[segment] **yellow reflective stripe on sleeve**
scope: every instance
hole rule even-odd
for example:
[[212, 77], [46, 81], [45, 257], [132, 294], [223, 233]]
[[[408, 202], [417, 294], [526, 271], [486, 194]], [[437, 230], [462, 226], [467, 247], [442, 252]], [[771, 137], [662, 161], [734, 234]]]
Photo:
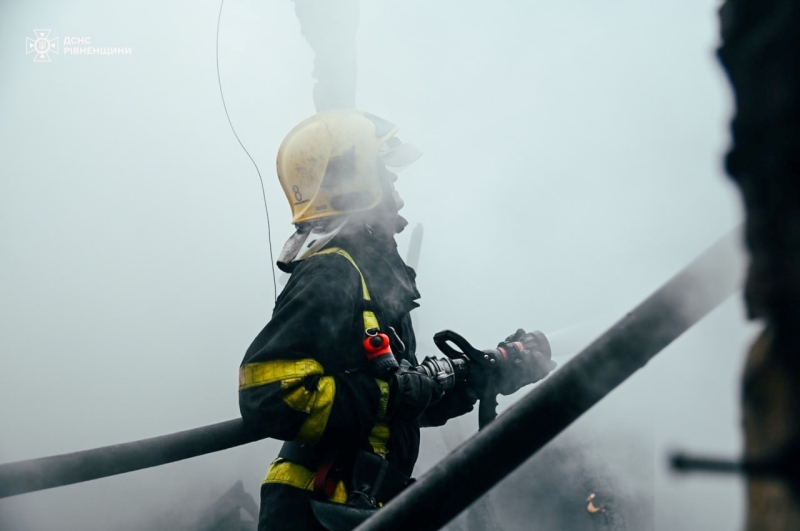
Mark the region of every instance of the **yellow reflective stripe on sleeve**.
[[[275, 483], [282, 484], [305, 490], [313, 490], [314, 473], [306, 468], [298, 464], [278, 458], [271, 464], [263, 483]], [[347, 500], [347, 492], [343, 481], [339, 481], [336, 486], [334, 493], [328, 500], [334, 503], [339, 503], [344, 504]]]
[[388, 452], [388, 442], [390, 435], [388, 424], [379, 421], [373, 428], [370, 433], [369, 438], [370, 445], [372, 446], [374, 453], [385, 459]]
[[312, 359], [278, 360], [248, 364], [240, 368], [239, 383], [239, 390], [280, 382], [281, 386], [280, 396], [291, 409], [308, 414], [295, 439], [299, 442], [316, 442], [325, 430], [332, 408], [336, 391], [334, 379], [330, 376], [318, 378], [315, 389], [306, 387], [306, 377], [323, 375], [324, 369], [320, 363]]
[[284, 384], [288, 381], [293, 384], [311, 375], [321, 375], [324, 371], [320, 363], [312, 359], [303, 359], [301, 360], [280, 360], [252, 363], [240, 367], [239, 376], [239, 391], [252, 387], [269, 384], [280, 381]]
[[287, 485], [306, 490], [313, 490], [314, 473], [301, 465], [287, 461], [281, 458], [277, 458], [269, 467], [264, 483], [278, 483]]
[[300, 385], [287, 388], [288, 387], [281, 386], [285, 391], [282, 393], [284, 402], [296, 411], [307, 413], [311, 412], [312, 407], [316, 391], [307, 389], [304, 385]]
[[308, 416], [302, 425], [295, 441], [303, 443], [312, 443], [317, 442], [323, 433], [330, 417], [335, 395], [335, 381], [331, 376], [321, 378], [318, 382], [316, 391], [308, 391], [303, 385], [297, 388], [306, 392], [302, 395], [297, 394], [296, 390], [284, 396], [284, 401], [291, 407], [298, 410], [307, 412]]

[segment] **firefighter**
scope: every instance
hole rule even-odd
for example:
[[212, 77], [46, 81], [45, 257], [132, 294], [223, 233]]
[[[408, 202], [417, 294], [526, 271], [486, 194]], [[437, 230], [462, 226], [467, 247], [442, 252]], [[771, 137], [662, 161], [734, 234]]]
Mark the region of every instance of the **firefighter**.
[[[272, 317], [247, 351], [240, 368], [239, 387], [240, 410], [244, 421], [264, 434], [287, 442], [270, 466], [261, 489], [259, 530], [294, 530], [349, 529], [408, 485], [419, 450], [420, 427], [440, 425], [473, 409], [477, 396], [467, 385], [457, 385], [449, 365], [427, 358], [421, 367], [415, 356], [416, 343], [409, 316], [420, 296], [415, 283], [415, 273], [399, 256], [394, 236], [408, 224], [398, 213], [404, 203], [393, 186], [397, 175], [389, 170], [404, 167], [420, 156], [419, 150], [396, 139], [397, 125], [357, 109], [322, 112], [298, 124], [283, 141], [277, 156], [277, 173], [292, 210], [293, 222], [297, 229], [278, 256], [278, 266], [291, 276], [276, 302]], [[547, 374], [553, 367], [545, 361], [528, 370], [509, 373], [506, 388], [514, 390]]]

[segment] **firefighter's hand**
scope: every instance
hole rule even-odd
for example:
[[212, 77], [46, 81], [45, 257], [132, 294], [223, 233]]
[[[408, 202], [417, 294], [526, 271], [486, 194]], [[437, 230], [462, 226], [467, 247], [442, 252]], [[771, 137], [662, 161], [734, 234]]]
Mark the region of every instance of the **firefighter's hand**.
[[538, 331], [527, 332], [523, 329], [519, 329], [504, 341], [498, 344], [497, 350], [499, 353], [496, 385], [499, 393], [505, 395], [512, 394], [525, 385], [537, 382], [549, 374], [557, 365], [551, 358], [551, 351], [549, 343], [543, 333]]
[[389, 402], [387, 413], [387, 417], [398, 417], [404, 420], [414, 420], [420, 417], [430, 403], [434, 403], [439, 400], [444, 392], [440, 384], [423, 371], [411, 366], [408, 361], [402, 360], [397, 371], [393, 373], [390, 383]]

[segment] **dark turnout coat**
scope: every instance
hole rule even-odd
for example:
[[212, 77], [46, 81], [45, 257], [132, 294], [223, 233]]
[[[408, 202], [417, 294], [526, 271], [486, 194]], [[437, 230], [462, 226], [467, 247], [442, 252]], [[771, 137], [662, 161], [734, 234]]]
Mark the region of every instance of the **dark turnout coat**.
[[[442, 425], [448, 418], [471, 410], [471, 403], [447, 395], [438, 403], [430, 405], [422, 419], [411, 421], [379, 417], [386, 404], [386, 393], [367, 370], [367, 362], [362, 344], [365, 332], [363, 313], [365, 309], [374, 311], [383, 332], [393, 327], [392, 349], [396, 358], [417, 365], [415, 354], [416, 342], [409, 315], [419, 297], [415, 282], [415, 272], [402, 262], [393, 238], [381, 239], [365, 232], [362, 237], [337, 237], [329, 246], [343, 249], [351, 256], [358, 268], [338, 253], [312, 256], [295, 265], [288, 283], [278, 298], [270, 321], [255, 339], [246, 354], [240, 369], [240, 409], [244, 421], [271, 437], [300, 443], [318, 456], [350, 455], [357, 450], [373, 450], [376, 424], [384, 426], [385, 458], [405, 474], [411, 475], [418, 456], [421, 424]], [[310, 514], [308, 499], [321, 497], [313, 491], [314, 465], [294, 463], [291, 458], [279, 457], [271, 466], [263, 485], [259, 529], [317, 529]], [[345, 470], [334, 495], [328, 501], [345, 502], [349, 479]], [[360, 271], [367, 285], [372, 301], [364, 301]]]

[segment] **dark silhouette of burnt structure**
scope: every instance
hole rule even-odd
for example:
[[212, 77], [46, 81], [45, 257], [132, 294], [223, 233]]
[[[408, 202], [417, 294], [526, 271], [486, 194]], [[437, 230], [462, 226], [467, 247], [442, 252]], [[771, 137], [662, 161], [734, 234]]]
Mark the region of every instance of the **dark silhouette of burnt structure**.
[[800, 175], [800, 31], [800, 2], [792, 0], [728, 0], [720, 10], [722, 42], [718, 55], [728, 75], [735, 95], [736, 113], [732, 123], [733, 145], [726, 159], [726, 170], [740, 188], [746, 212], [746, 242], [751, 258], [746, 284], [745, 297], [750, 318], [764, 320], [765, 329], [747, 356], [743, 385], [744, 428], [747, 462], [774, 463], [781, 476], [750, 475], [748, 486], [747, 531], [800, 530], [800, 346]]

